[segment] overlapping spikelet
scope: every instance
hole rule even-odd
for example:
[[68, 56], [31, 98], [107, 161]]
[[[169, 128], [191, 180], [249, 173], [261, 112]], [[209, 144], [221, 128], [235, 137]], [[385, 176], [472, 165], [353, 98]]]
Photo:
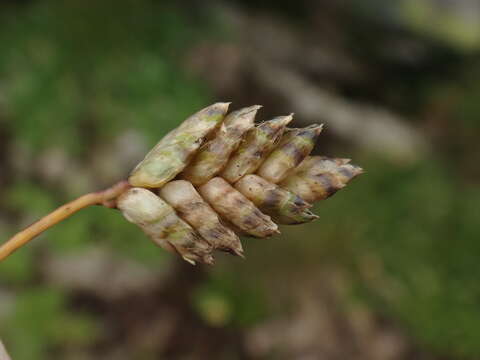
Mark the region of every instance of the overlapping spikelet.
[[235, 188], [253, 202], [260, 210], [269, 215], [279, 224], [299, 224], [311, 221], [318, 217], [309, 210], [313, 205], [305, 201], [297, 195], [280, 187], [275, 184], [271, 183], [257, 175], [252, 174], [245, 176], [235, 184]]
[[207, 183], [203, 185], [199, 188], [200, 193], [213, 207], [219, 214], [228, 220], [245, 233], [255, 237], [262, 238], [271, 236], [278, 232], [278, 226], [273, 222], [269, 216], [264, 214], [249, 200], [241, 193], [233, 187], [223, 178], [217, 177], [212, 179]]
[[182, 174], [182, 177], [197, 186], [205, 183], [220, 172], [228, 162], [230, 155], [239, 145], [245, 132], [253, 127], [256, 113], [260, 106], [256, 105], [235, 111], [226, 116], [220, 128], [217, 130], [214, 138], [206, 143], [197, 153], [192, 161]]
[[160, 191], [161, 195], [177, 212], [183, 219], [196, 229], [203, 238], [217, 249], [219, 249], [243, 256], [243, 249], [239, 237], [229, 228], [224, 225], [217, 214], [200, 195], [190, 182], [183, 180], [177, 180], [167, 183]]
[[322, 130], [323, 125], [314, 125], [301, 129], [289, 129], [282, 138], [279, 145], [267, 158], [258, 171], [258, 175], [273, 183], [277, 183], [281, 181], [310, 154], [315, 144], [316, 139]]
[[292, 115], [278, 117], [254, 126], [255, 116], [260, 106], [256, 105], [238, 110], [226, 115], [229, 103], [216, 103], [194, 114], [160, 141], [132, 172], [128, 182], [134, 187], [118, 198], [118, 207], [129, 221], [138, 225], [157, 244], [170, 251], [175, 251], [190, 263], [213, 263], [212, 251], [217, 249], [243, 256], [243, 249], [237, 233], [262, 238], [279, 233], [277, 224], [298, 224], [308, 222], [318, 217], [310, 211], [313, 202], [325, 199], [343, 187], [352, 179], [362, 173], [362, 169], [345, 159], [335, 159], [318, 156], [309, 156], [322, 129], [322, 124], [299, 129], [285, 128], [292, 119]]
[[127, 220], [141, 227], [144, 232], [158, 245], [169, 251], [177, 252], [187, 261], [194, 264], [197, 261], [207, 263], [213, 263], [213, 258], [211, 254], [212, 246], [199, 236], [195, 230], [178, 216], [172, 207], [152, 192], [146, 189], [140, 188], [131, 188], [117, 199], [117, 205]]
[[360, 167], [350, 164], [350, 159], [334, 159], [321, 156], [312, 156], [307, 158], [284, 180], [280, 184], [283, 188], [296, 194], [306, 201], [311, 203], [325, 199], [331, 196], [346, 185], [351, 179], [363, 173], [363, 171]]
[[270, 152], [278, 143], [282, 136], [287, 125], [292, 119], [292, 115], [280, 116], [273, 119], [262, 123], [248, 132], [243, 143], [236, 152], [230, 159], [223, 171], [219, 175], [231, 183], [234, 183], [244, 176], [255, 172]]
[[142, 162], [133, 170], [129, 178], [129, 183], [133, 186], [149, 188], [159, 188], [172, 179], [187, 166], [188, 162], [198, 149], [203, 143], [206, 136], [210, 134], [222, 121], [228, 109], [229, 103], [217, 103], [201, 110], [187, 119], [177, 128], [173, 130], [163, 138], [159, 142], [146, 156]]

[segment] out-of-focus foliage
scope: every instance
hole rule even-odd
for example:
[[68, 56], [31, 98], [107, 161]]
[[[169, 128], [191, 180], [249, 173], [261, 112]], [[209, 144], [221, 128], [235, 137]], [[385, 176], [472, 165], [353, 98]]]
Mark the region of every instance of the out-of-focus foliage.
[[267, 312], [264, 297], [262, 290], [255, 282], [250, 282], [248, 278], [240, 281], [233, 272], [227, 272], [222, 274], [213, 274], [208, 281], [200, 286], [196, 290], [193, 303], [200, 315], [205, 321], [213, 326], [220, 326], [233, 325], [241, 327], [247, 327], [251, 326], [265, 318]]
[[[285, 359], [304, 356], [340, 358], [391, 359], [411, 358], [413, 353], [428, 354], [429, 358], [479, 358], [480, 346], [476, 335], [480, 330], [479, 242], [479, 125], [478, 16], [463, 23], [467, 1], [401, 1], [394, 3], [375, 0], [337, 4], [329, 1], [219, 2], [229, 7], [220, 19], [212, 2], [118, 1], [48, 1], [12, 1], [0, 4], [0, 241], [72, 197], [104, 187], [124, 176], [152, 144], [191, 113], [214, 101], [234, 101], [233, 108], [258, 102], [267, 106], [259, 112], [259, 119], [299, 109], [285, 109], [285, 99], [277, 97], [255, 77], [255, 70], [235, 61], [236, 51], [242, 59], [245, 43], [237, 43], [242, 23], [231, 14], [245, 12], [249, 20], [266, 23], [255, 40], [260, 39], [265, 58], [300, 74], [320, 88], [332, 89], [347, 102], [364, 102], [398, 113], [430, 143], [430, 150], [413, 162], [394, 162], [356, 146], [326, 128], [316, 152], [326, 155], [342, 154], [365, 168], [367, 173], [332, 198], [315, 207], [321, 219], [309, 225], [281, 229], [284, 235], [270, 240], [246, 239], [246, 261], [222, 255], [214, 268], [179, 266], [115, 211], [99, 207], [89, 208], [60, 224], [0, 264], [0, 335], [14, 359], [144, 358]], [[366, 348], [375, 348], [371, 329], [385, 334], [389, 328], [399, 329], [394, 355], [367, 355]], [[303, 48], [274, 47], [290, 35], [297, 46], [322, 46], [318, 62], [296, 52], [284, 58], [286, 52]], [[351, 330], [354, 314], [347, 311], [352, 304], [366, 306], [372, 320], [358, 332]], [[225, 68], [208, 67], [209, 49], [220, 50], [213, 54]], [[322, 69], [331, 60], [340, 70], [336, 74]], [[275, 33], [270, 18], [281, 21], [283, 33]], [[332, 295], [326, 278], [344, 290]], [[352, 62], [351, 68], [341, 68], [344, 57]], [[337, 355], [343, 347], [357, 352]], [[243, 71], [237, 79], [233, 74], [235, 66]], [[201, 79], [189, 71], [193, 69], [206, 76]], [[223, 80], [235, 89], [217, 85]], [[345, 344], [345, 332], [353, 343]]]
[[18, 137], [37, 149], [58, 145], [67, 150], [85, 151], [84, 147], [93, 139], [82, 141], [78, 134], [83, 133], [91, 138], [96, 134], [104, 139], [112, 138], [122, 129], [133, 126], [154, 141], [167, 130], [204, 103], [205, 97], [201, 86], [188, 80], [177, 64], [179, 53], [195, 41], [196, 29], [175, 9], [170, 6], [143, 1], [104, 1], [87, 5], [68, 1], [50, 1], [30, 4], [24, 8], [5, 8], [1, 15], [0, 40], [2, 44], [2, 53], [0, 57], [3, 96], [12, 129]]
[[362, 191], [352, 192], [347, 202], [345, 197], [332, 201], [324, 211], [327, 223], [336, 223], [332, 216], [349, 206], [348, 217], [356, 219], [348, 231], [355, 234], [351, 244], [355, 257], [353, 267], [359, 274], [360, 294], [375, 294], [371, 299], [381, 312], [394, 315], [400, 319], [413, 337], [436, 348], [441, 353], [455, 353], [461, 355], [477, 355], [480, 350], [475, 334], [479, 317], [478, 304], [480, 290], [475, 280], [480, 274], [475, 265], [479, 250], [477, 225], [480, 220], [480, 213], [474, 209], [480, 200], [480, 190], [476, 187], [459, 183], [460, 180], [434, 159], [429, 160], [412, 167], [401, 169], [377, 162], [369, 162], [369, 179], [362, 182]]
[[53, 346], [71, 346], [76, 347], [91, 344], [97, 335], [96, 325], [91, 315], [68, 311], [66, 307], [66, 294], [56, 289], [45, 287], [43, 288], [30, 288], [25, 290], [16, 302], [14, 311], [5, 325], [9, 328], [7, 340], [12, 344], [15, 356], [19, 358], [28, 359], [42, 358], [48, 349]]

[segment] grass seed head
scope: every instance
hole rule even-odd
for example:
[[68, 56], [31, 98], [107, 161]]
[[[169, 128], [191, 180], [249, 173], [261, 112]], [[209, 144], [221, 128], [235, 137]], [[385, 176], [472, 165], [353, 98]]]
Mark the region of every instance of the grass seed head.
[[[308, 156], [314, 147], [315, 141], [322, 129], [322, 124], [299, 129], [286, 129], [293, 115], [281, 116], [254, 126], [255, 116], [260, 106], [256, 105], [235, 111], [225, 116], [229, 103], [216, 103], [194, 114], [166, 136], [147, 154], [145, 158], [133, 171], [129, 179], [130, 184], [136, 187], [129, 190], [118, 199], [118, 207], [128, 220], [140, 226], [153, 241], [168, 250], [179, 253], [188, 262], [213, 263], [212, 250], [219, 249], [243, 256], [243, 250], [238, 233], [261, 238], [279, 233], [277, 224], [298, 224], [308, 222], [318, 217], [310, 211], [313, 202], [327, 198], [346, 185], [352, 178], [362, 173], [362, 169], [349, 163], [349, 159], [334, 159], [318, 156]], [[160, 188], [158, 196], [145, 188]]]

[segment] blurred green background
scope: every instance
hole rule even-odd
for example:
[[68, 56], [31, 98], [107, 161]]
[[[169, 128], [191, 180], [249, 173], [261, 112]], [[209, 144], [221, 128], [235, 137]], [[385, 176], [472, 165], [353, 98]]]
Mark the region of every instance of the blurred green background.
[[215, 267], [191, 266], [155, 247], [137, 228], [123, 220], [118, 212], [94, 206], [56, 226], [0, 264], [0, 337], [14, 359], [303, 359], [480, 359], [479, 211], [480, 111], [480, 3], [475, 0], [402, 0], [391, 2], [377, 0], [221, 1], [76, 1], [0, 0], [0, 242], [65, 201], [121, 180], [159, 138], [193, 112], [215, 101], [233, 101], [232, 108], [263, 103], [258, 119], [295, 112], [297, 126], [322, 121], [326, 126], [315, 153], [350, 158], [367, 172], [334, 197], [315, 206], [320, 219], [312, 224], [282, 229], [282, 236], [265, 240], [245, 239], [246, 261], [219, 253]]

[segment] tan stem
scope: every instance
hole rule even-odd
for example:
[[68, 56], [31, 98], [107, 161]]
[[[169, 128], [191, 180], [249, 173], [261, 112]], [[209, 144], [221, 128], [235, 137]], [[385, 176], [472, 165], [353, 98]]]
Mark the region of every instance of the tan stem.
[[0, 261], [7, 257], [16, 250], [49, 228], [72, 215], [83, 208], [93, 205], [103, 205], [109, 207], [114, 206], [113, 200], [130, 187], [127, 181], [120, 181], [109, 188], [102, 191], [86, 194], [70, 202], [63, 205], [15, 235], [0, 246]]
[[11, 360], [11, 359], [1, 341], [0, 342], [0, 360]]

